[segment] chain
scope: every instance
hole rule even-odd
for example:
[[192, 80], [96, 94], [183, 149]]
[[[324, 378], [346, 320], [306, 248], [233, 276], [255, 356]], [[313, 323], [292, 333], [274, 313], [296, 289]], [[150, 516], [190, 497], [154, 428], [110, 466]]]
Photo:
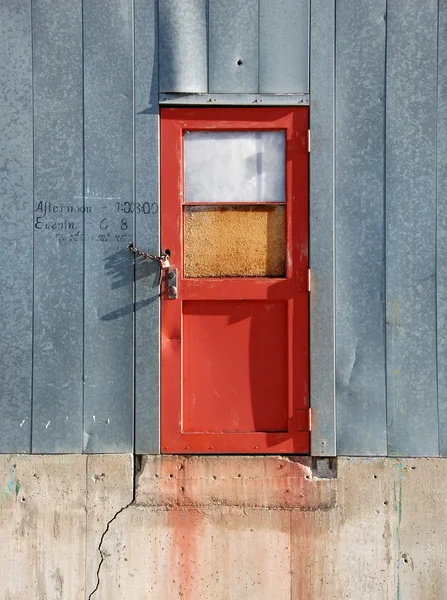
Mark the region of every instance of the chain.
[[162, 269], [169, 267], [169, 254], [165, 252], [159, 256], [152, 254], [146, 252], [139, 249], [131, 242], [128, 246], [129, 250], [136, 255], [140, 256], [143, 258], [153, 260], [159, 262]]

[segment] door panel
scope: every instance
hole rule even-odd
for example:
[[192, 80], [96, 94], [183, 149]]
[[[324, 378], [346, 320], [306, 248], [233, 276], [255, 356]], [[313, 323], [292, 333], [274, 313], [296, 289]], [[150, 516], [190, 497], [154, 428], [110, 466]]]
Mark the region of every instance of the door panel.
[[185, 301], [183, 305], [183, 396], [189, 400], [183, 404], [183, 430], [191, 432], [229, 432], [288, 431], [287, 370], [287, 302], [232, 301], [210, 302]]
[[166, 276], [162, 284], [162, 452], [174, 453], [307, 453], [309, 449], [308, 362], [308, 294], [307, 290], [308, 196], [307, 108], [241, 108], [203, 109], [161, 109], [161, 232], [163, 249], [169, 249], [172, 266], [177, 269], [176, 298], [168, 299]]

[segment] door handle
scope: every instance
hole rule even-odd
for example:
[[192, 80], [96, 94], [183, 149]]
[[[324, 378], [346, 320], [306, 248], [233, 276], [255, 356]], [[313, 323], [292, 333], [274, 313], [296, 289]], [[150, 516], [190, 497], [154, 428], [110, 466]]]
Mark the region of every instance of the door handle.
[[167, 270], [167, 287], [168, 299], [178, 299], [178, 269], [170, 266]]

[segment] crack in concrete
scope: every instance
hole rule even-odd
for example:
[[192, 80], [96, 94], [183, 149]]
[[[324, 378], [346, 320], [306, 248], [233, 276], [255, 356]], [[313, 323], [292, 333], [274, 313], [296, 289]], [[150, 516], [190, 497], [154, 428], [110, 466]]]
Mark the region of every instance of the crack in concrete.
[[100, 572], [104, 561], [106, 557], [102, 549], [103, 542], [109, 530], [110, 526], [117, 518], [121, 513], [131, 506], [135, 502], [133, 497], [132, 500], [126, 505], [118, 510], [113, 516], [107, 523], [106, 527], [101, 536], [100, 542], [98, 546], [98, 551], [100, 555], [100, 559], [97, 570], [96, 575], [97, 578], [96, 585], [92, 592], [88, 595], [88, 600], [91, 600], [98, 590], [100, 585]]

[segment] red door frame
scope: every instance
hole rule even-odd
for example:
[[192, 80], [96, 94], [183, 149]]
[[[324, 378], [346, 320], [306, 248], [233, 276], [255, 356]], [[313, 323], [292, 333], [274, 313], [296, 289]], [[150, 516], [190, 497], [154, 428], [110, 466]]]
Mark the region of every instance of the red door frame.
[[[309, 358], [308, 315], [309, 305], [307, 280], [308, 268], [308, 107], [273, 107], [266, 108], [161, 108], [161, 248], [170, 250], [172, 265], [178, 269], [178, 298], [174, 300], [167, 298], [166, 280], [162, 283], [161, 372], [161, 445], [163, 453], [309, 454]], [[223, 278], [183, 279], [183, 132], [187, 130], [282, 130], [286, 132], [286, 207], [287, 249], [285, 278]], [[288, 431], [280, 432], [209, 433], [205, 432], [182, 432], [182, 300], [224, 300], [285, 300], [288, 306]]]

